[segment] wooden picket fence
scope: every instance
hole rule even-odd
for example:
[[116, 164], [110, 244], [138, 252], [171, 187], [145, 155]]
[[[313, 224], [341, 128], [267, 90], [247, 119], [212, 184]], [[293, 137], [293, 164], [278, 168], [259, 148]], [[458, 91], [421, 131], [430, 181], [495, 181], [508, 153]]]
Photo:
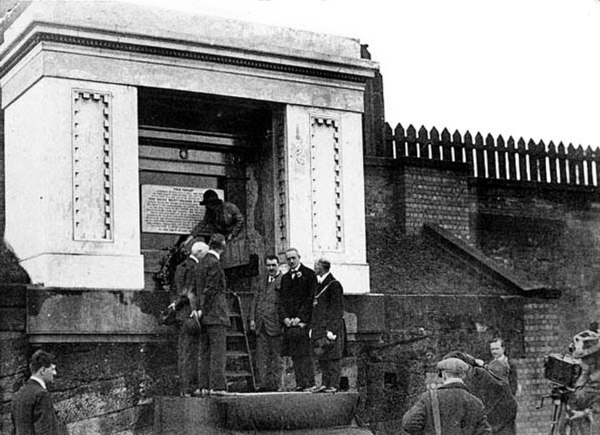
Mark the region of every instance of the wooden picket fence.
[[479, 178], [520, 181], [527, 182], [597, 187], [600, 179], [600, 151], [570, 144], [566, 146], [561, 142], [556, 146], [552, 141], [547, 145], [542, 141], [537, 142], [530, 140], [526, 142], [522, 137], [516, 141], [510, 136], [506, 142], [501, 135], [496, 139], [489, 134], [485, 138], [478, 132], [474, 139], [468, 130], [463, 136], [456, 130], [452, 135], [446, 128], [440, 134], [435, 127], [428, 131], [423, 126], [417, 131], [411, 124], [406, 130], [399, 123], [394, 130], [386, 123], [384, 139], [384, 150], [386, 157], [423, 159], [439, 161], [465, 163], [471, 166], [473, 176]]

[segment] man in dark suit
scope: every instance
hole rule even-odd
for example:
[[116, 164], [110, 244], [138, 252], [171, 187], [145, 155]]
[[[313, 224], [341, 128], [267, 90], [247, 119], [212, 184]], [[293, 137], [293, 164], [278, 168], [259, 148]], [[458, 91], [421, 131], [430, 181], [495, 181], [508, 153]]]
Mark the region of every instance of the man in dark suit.
[[297, 390], [310, 390], [314, 385], [314, 369], [311, 355], [310, 342], [308, 334], [308, 326], [311, 320], [313, 299], [317, 283], [315, 272], [301, 264], [298, 249], [290, 248], [285, 253], [289, 271], [283, 275], [281, 285], [281, 306], [280, 319], [284, 326], [284, 337], [282, 345], [282, 356], [291, 356], [293, 364]]
[[275, 255], [268, 255], [265, 260], [265, 264], [267, 271], [267, 276], [254, 298], [251, 306], [249, 328], [256, 333], [256, 345], [257, 387], [259, 391], [280, 391], [283, 366], [281, 355], [282, 335], [283, 331], [282, 324], [279, 318], [280, 304], [281, 280], [282, 275], [279, 269], [279, 258]]
[[230, 323], [226, 291], [226, 280], [224, 271], [220, 262], [220, 258], [226, 247], [225, 237], [221, 234], [217, 233], [211, 236], [208, 251], [200, 263], [199, 273], [196, 288], [196, 295], [192, 294], [190, 298], [190, 304], [192, 311], [192, 316], [200, 319], [202, 326], [200, 333], [198, 380], [199, 388], [195, 394], [203, 395], [207, 393], [214, 394], [223, 394], [227, 389], [225, 374], [226, 358], [226, 333]]
[[178, 337], [178, 371], [180, 382], [181, 394], [189, 397], [194, 390], [192, 384], [197, 372], [198, 350], [198, 338], [200, 331], [199, 319], [191, 317], [191, 310], [189, 302], [189, 295], [193, 293], [197, 284], [197, 279], [199, 263], [209, 249], [208, 245], [203, 242], [196, 242], [192, 245], [190, 255], [177, 267], [174, 279], [176, 293], [172, 302], [169, 307], [177, 311], [176, 317], [179, 330]]
[[491, 428], [487, 421], [482, 401], [470, 393], [463, 381], [469, 368], [467, 364], [458, 358], [447, 358], [437, 363], [437, 368], [443, 380], [443, 385], [436, 389], [423, 393], [417, 402], [404, 416], [402, 420], [402, 429], [410, 435], [432, 435], [439, 433], [446, 435], [491, 435]]
[[322, 374], [322, 381], [320, 386], [315, 388], [314, 392], [336, 392], [339, 386], [341, 371], [341, 361], [344, 343], [343, 312], [343, 288], [340, 282], [336, 280], [330, 272], [331, 263], [325, 259], [318, 259], [314, 266], [317, 277], [318, 284], [313, 302], [313, 310], [311, 323], [310, 336], [315, 355], [318, 359]]
[[490, 341], [490, 352], [493, 358], [493, 360], [488, 363], [488, 369], [500, 376], [507, 379], [513, 396], [517, 396], [518, 386], [518, 381], [517, 368], [513, 361], [506, 356], [505, 352], [504, 341], [500, 338], [495, 338]]
[[35, 435], [39, 434], [50, 435], [57, 435], [66, 433], [64, 426], [59, 422], [55, 413], [51, 397], [47, 390], [46, 385], [54, 380], [56, 373], [56, 368], [53, 355], [42, 350], [37, 350], [31, 358], [29, 366], [32, 375], [13, 397], [12, 404], [12, 416], [17, 435]]

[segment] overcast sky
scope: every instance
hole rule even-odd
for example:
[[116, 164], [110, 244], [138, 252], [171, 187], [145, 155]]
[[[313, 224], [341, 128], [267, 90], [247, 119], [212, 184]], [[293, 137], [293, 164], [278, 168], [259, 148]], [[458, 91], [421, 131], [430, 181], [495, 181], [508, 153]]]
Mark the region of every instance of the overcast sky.
[[386, 118], [393, 127], [397, 124], [444, 128], [498, 135], [569, 142], [600, 147], [600, 0], [297, 0], [127, 0], [134, 2], [190, 11], [336, 34], [357, 38], [368, 44], [374, 60], [379, 61], [384, 79]]

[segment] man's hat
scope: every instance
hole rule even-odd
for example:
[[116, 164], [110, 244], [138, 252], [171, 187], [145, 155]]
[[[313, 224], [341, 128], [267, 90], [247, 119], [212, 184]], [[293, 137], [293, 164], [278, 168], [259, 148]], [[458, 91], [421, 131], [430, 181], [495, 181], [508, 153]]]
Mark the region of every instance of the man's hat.
[[210, 189], [207, 189], [203, 194], [203, 198], [201, 202], [200, 201], [200, 205], [204, 205], [219, 201], [218, 195], [217, 194], [214, 190]]
[[590, 330], [586, 330], [576, 334], [573, 338], [573, 352], [572, 356], [575, 358], [582, 358], [590, 355], [600, 351], [600, 334]]
[[444, 371], [455, 374], [466, 374], [469, 368], [469, 365], [460, 359], [451, 357], [452, 358], [447, 358], [438, 362], [437, 367], [438, 371]]

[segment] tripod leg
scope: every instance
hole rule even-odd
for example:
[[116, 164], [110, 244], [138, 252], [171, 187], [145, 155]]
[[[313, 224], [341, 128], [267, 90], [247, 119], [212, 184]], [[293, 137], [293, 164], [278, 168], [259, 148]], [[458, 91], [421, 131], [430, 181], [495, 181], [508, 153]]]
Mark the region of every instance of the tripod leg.
[[553, 416], [552, 419], [551, 427], [549, 435], [553, 435], [556, 433], [556, 429], [558, 425], [559, 420], [562, 414], [562, 411], [563, 405], [562, 401], [556, 400], [554, 402]]

